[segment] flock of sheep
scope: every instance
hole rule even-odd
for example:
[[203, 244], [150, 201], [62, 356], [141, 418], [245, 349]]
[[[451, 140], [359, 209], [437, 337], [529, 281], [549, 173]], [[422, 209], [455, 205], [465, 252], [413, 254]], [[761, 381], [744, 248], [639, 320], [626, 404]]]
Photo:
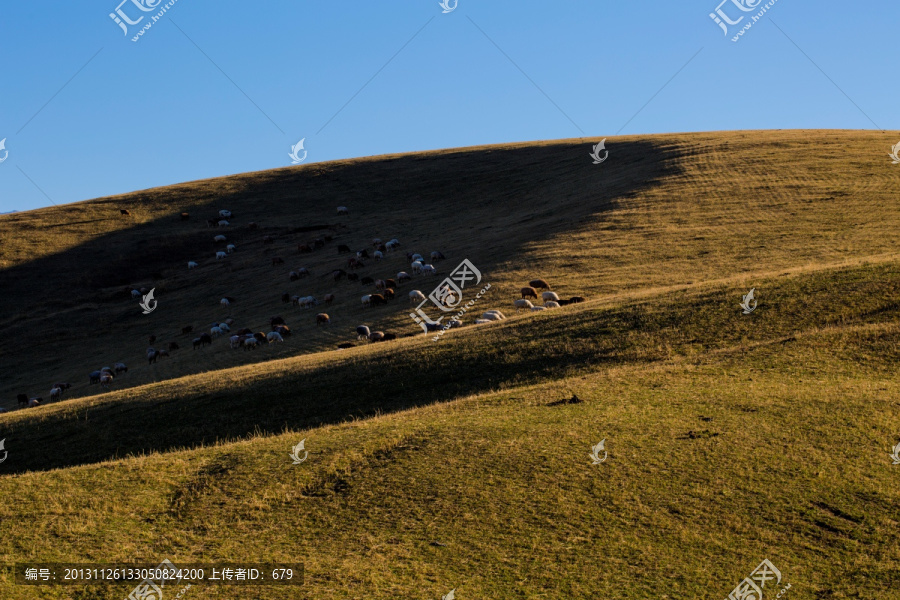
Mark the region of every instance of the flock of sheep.
[[[362, 308], [384, 305], [395, 299], [399, 284], [412, 281], [414, 275], [425, 277], [436, 276], [437, 270], [432, 263], [446, 259], [441, 251], [431, 251], [429, 264], [420, 253], [407, 253], [411, 272], [399, 271], [394, 278], [375, 279], [371, 277], [361, 277], [353, 271], [365, 266], [362, 259], [383, 260], [386, 253], [399, 250], [401, 244], [397, 238], [385, 242], [376, 237], [372, 242], [372, 254], [366, 249], [359, 250], [347, 260], [346, 269], [331, 270], [330, 277], [335, 283], [343, 279], [374, 286], [375, 292], [361, 296]], [[262, 345], [284, 342], [292, 333], [282, 316], [270, 318], [270, 332], [255, 332], [248, 328], [232, 331], [234, 320], [230, 318], [210, 324], [209, 333], [204, 333], [192, 339], [192, 348], [197, 350], [212, 344], [214, 339], [228, 335], [230, 349], [252, 350]], [[521, 289], [521, 298], [514, 301], [517, 314], [520, 310], [540, 311], [586, 300], [578, 295], [567, 300], [559, 297], [543, 279], [536, 279]], [[89, 383], [108, 389], [117, 377], [128, 370], [124, 363], [115, 363], [114, 368], [105, 367], [89, 374]], [[336, 299], [333, 293], [324, 294], [321, 302], [314, 296], [302, 296], [283, 293], [281, 301], [303, 309], [313, 308], [321, 304], [330, 305]], [[360, 325], [356, 327], [357, 341], [379, 342], [397, 339], [397, 334], [381, 331], [372, 331], [369, 326]], [[153, 365], [160, 357], [169, 357], [169, 352], [179, 349], [177, 342], [169, 342], [168, 349], [158, 350], [151, 345], [146, 352], [148, 364]], [[311, 253], [324, 247], [333, 237], [325, 236], [297, 246], [300, 254]], [[225, 235], [219, 234], [214, 237], [214, 243], [226, 243], [225, 251], [216, 251], [215, 260], [222, 260], [237, 251], [235, 244], [229, 243]], [[233, 215], [230, 210], [219, 210], [218, 219], [207, 219], [207, 227], [227, 228]], [[488, 310], [475, 320], [476, 325], [506, 319], [500, 310]], [[59, 400], [72, 384], [57, 382], [50, 391], [50, 400]], [[289, 278], [291, 283], [311, 276], [310, 269], [303, 267], [290, 271]], [[30, 398], [25, 394], [18, 394], [18, 404], [32, 407], [41, 405], [43, 397]], [[411, 304], [421, 303], [427, 298], [420, 290], [413, 289], [407, 294]], [[316, 325], [330, 326], [331, 318], [326, 312], [318, 312], [315, 317]], [[146, 288], [129, 289], [132, 298], [137, 299], [149, 292]], [[353, 253], [349, 246], [341, 244], [337, 248], [338, 254]], [[538, 290], [542, 290], [543, 306], [535, 306], [529, 299], [538, 300]], [[218, 302], [223, 306], [229, 306], [235, 300], [227, 295]], [[453, 319], [448, 326], [454, 328], [464, 325], [461, 320]], [[338, 215], [349, 215], [349, 208], [342, 206], [338, 208]], [[338, 344], [339, 349], [355, 347], [352, 341]], [[285, 264], [281, 257], [272, 257], [273, 266]], [[198, 268], [198, 262], [192, 260], [187, 263], [188, 270]], [[272, 244], [275, 240], [270, 236], [264, 236], [262, 244]], [[193, 326], [182, 327], [183, 336], [193, 332]], [[429, 331], [441, 329], [440, 325], [426, 324]], [[181, 213], [181, 220], [190, 220], [189, 213]], [[249, 223], [249, 229], [254, 230], [258, 228], [255, 223]], [[156, 336], [150, 336], [150, 345], [156, 342]]]

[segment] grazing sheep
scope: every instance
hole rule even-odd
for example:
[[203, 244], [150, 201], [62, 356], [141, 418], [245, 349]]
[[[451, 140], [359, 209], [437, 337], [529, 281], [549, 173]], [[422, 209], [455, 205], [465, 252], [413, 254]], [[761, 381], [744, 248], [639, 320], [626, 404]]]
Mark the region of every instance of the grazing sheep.
[[441, 260], [445, 259], [444, 255], [439, 251], [431, 251], [430, 256], [431, 260], [435, 261], [437, 260]]
[[387, 288], [383, 290], [383, 294], [386, 300], [390, 300], [394, 299], [395, 295], [394, 291], [390, 288]]
[[549, 308], [547, 309], [554, 308], [559, 308], [560, 306], [559, 302], [553, 301], [548, 301], [544, 303], [544, 307]]
[[[19, 405], [27, 405], [28, 401], [28, 396], [25, 394], [18, 394], [17, 397], [17, 401]], [[98, 377], [99, 379], [99, 374]]]
[[273, 331], [267, 334], [266, 338], [267, 338], [268, 343], [284, 342], [283, 338], [281, 334]]
[[192, 269], [197, 267], [198, 265], [198, 263], [194, 261], [190, 261], [187, 263], [188, 269]]
[[423, 272], [423, 267], [424, 267], [423, 263], [418, 261], [415, 261], [411, 263], [411, 267], [413, 272], [413, 274], [422, 274]]
[[380, 260], [383, 259], [383, 252], [376, 250], [374, 253], [374, 257], [376, 260]]
[[585, 302], [585, 297], [576, 296], [571, 298], [567, 301], [571, 304], [580, 303]]
[[390, 250], [395, 250], [400, 247], [400, 242], [395, 238], [389, 241], [385, 244], [386, 248]]
[[407, 281], [411, 281], [411, 276], [406, 272], [400, 271], [402, 272], [398, 272], [397, 277], [397, 281], [400, 282]]
[[436, 270], [434, 266], [430, 264], [426, 264], [422, 267], [422, 271], [423, 275], [436, 275]]
[[227, 298], [223, 298], [220, 300], [220, 304], [224, 306], [227, 306], [231, 304]]
[[204, 345], [211, 345], [212, 343], [212, 338], [209, 334], [203, 333], [198, 339], [200, 340], [201, 346]]
[[224, 242], [227, 240], [226, 236], [219, 234], [221, 235], [216, 235], [214, 238], [214, 242]]
[[[38, 397], [36, 398], [32, 398], [28, 400], [28, 407], [30, 408], [34, 407], [39, 406], [43, 399], [42, 397]], [[101, 384], [103, 383], [102, 378], [100, 382]]]
[[225, 227], [230, 225], [230, 223], [226, 220], [219, 220], [217, 224], [218, 227]]
[[50, 392], [50, 401], [54, 401], [61, 399], [62, 389], [57, 387], [53, 387]]
[[321, 324], [327, 325], [330, 324], [330, 318], [328, 314], [324, 313], [319, 313], [316, 317], [316, 324], [317, 326]]
[[407, 255], [408, 259], [414, 262], [422, 262], [424, 265], [424, 259], [422, 255], [418, 253], [407, 253]]
[[382, 305], [386, 304], [386, 300], [384, 296], [379, 294], [372, 294], [370, 300], [370, 305], [373, 306]]
[[291, 271], [289, 274], [289, 279], [291, 282], [296, 281], [300, 278], [296, 271]]
[[346, 343], [342, 343], [337, 346], [340, 349], [346, 349], [354, 347], [356, 345], [350, 342], [344, 342]]
[[337, 252], [340, 253], [347, 253], [351, 252], [349, 246], [342, 244], [337, 246]]
[[89, 384], [94, 384], [99, 383], [100, 378], [101, 374], [101, 371], [97, 370], [98, 371], [94, 371], [89, 374]]
[[395, 289], [398, 287], [396, 281], [393, 279], [386, 279], [385, 282], [385, 288], [388, 288]]
[[310, 275], [310, 271], [306, 267], [302, 267], [296, 271], [298, 278], [302, 278], [311, 276]]
[[534, 312], [536, 312], [545, 310], [547, 309], [543, 306], [533, 306], [531, 310]]
[[485, 319], [481, 318], [483, 319], [476, 319], [474, 323], [477, 325], [481, 324], [493, 322], [489, 319]]
[[273, 328], [273, 332], [274, 331], [278, 333], [284, 337], [290, 336], [291, 332], [289, 327], [285, 325], [278, 325]]
[[498, 310], [490, 310], [483, 313], [482, 318], [484, 319], [497, 320], [501, 320], [506, 318], [504, 314]]
[[422, 302], [426, 300], [426, 296], [422, 292], [418, 290], [413, 290], [409, 292], [410, 304], [414, 304], [418, 302]]
[[310, 308], [314, 306], [318, 305], [318, 300], [313, 296], [302, 297], [298, 302], [299, 308]]
[[368, 338], [370, 342], [378, 342], [383, 341], [385, 336], [383, 332], [377, 331], [370, 333], [369, 338]]
[[291, 297], [291, 304], [299, 307], [300, 297], [300, 296], [295, 295]]
[[528, 300], [524, 299], [519, 299], [514, 302], [514, 306], [516, 307], [517, 314], [521, 309], [526, 309], [530, 310], [534, 305]]
[[244, 346], [245, 350], [249, 350], [257, 347], [259, 342], [256, 338], [251, 336], [243, 339], [242, 344]]
[[370, 277], [363, 277], [360, 281], [361, 285], [370, 285], [376, 282], [374, 279]]
[[117, 375], [122, 372], [126, 372], [128, 371], [128, 367], [123, 363], [119, 362], [114, 364], [115, 372]]
[[120, 215], [125, 216], [131, 216], [131, 214], [128, 210], [124, 209], [120, 209]]
[[393, 333], [387, 332], [383, 335], [382, 341], [388, 341], [395, 340], [397, 339], [397, 335]]
[[180, 214], [180, 218], [182, 221], [186, 221], [190, 219], [190, 217], [189, 213], [185, 212], [183, 212]]
[[334, 281], [337, 281], [346, 276], [348, 274], [343, 270], [340, 269], [333, 271], [332, 274]]
[[159, 356], [159, 352], [153, 349], [149, 349], [147, 353], [148, 362], [149, 364], [153, 364], [158, 361], [157, 360]]
[[371, 300], [372, 296], [373, 295], [369, 294], [361, 297], [361, 301], [363, 306], [366, 307], [370, 307], [371, 305]]
[[202, 346], [202, 341], [200, 337], [198, 337], [193, 339], [193, 349], [196, 349]]
[[241, 346], [242, 336], [238, 335], [232, 335], [229, 339], [230, 346], [232, 350], [234, 350]]
[[230, 332], [230, 327], [225, 321], [217, 326], [224, 332]]
[[348, 273], [347, 276], [348, 281], [359, 281], [359, 275], [355, 273]]
[[377, 247], [376, 248], [383, 243], [381, 239], [379, 238], [373, 238], [372, 243], [373, 247]]
[[326, 305], [330, 305], [335, 299], [335, 298], [334, 294], [326, 294], [324, 297], [324, 301]]
[[366, 258], [370, 258], [368, 253], [366, 249], [358, 250], [356, 254], [358, 259]]
[[226, 258], [226, 253], [224, 252], [219, 251], [217, 252], [216, 253], [216, 258], [217, 260]]
[[182, 335], [185, 335], [192, 332], [193, 330], [193, 326], [187, 326], [182, 328]]
[[270, 326], [274, 328], [275, 326], [280, 325], [285, 325], [286, 323], [283, 317], [279, 316], [275, 316], [277, 317], [272, 317], [270, 320]]
[[542, 294], [542, 300], [546, 302], [549, 301], [559, 301], [559, 296], [555, 292], [549, 291], [544, 291]]
[[382, 279], [374, 280], [374, 284], [377, 290], [384, 290], [386, 286], [386, 282]]
[[362, 326], [357, 326], [356, 330], [357, 334], [357, 339], [359, 340], [363, 339], [367, 339], [371, 332], [369, 326], [360, 325]]
[[520, 289], [522, 299], [529, 298], [533, 298], [537, 299], [537, 295], [536, 290], [532, 287], [524, 287]]
[[283, 295], [282, 293], [281, 299], [283, 303], [290, 303], [291, 300], [290, 295], [291, 294], [285, 293]]
[[235, 245], [233, 244], [228, 244], [226, 247], [226, 252], [229, 253], [233, 253], [236, 249]]
[[429, 332], [439, 331], [443, 329], [443, 325], [439, 323], [435, 323], [425, 322], [426, 331]]
[[260, 343], [266, 342], [267, 338], [265, 333], [261, 332], [253, 333], [253, 337]]
[[550, 286], [545, 280], [541, 279], [537, 279], [529, 282], [529, 286], [537, 289], [541, 289], [550, 290]]
[[223, 210], [219, 210], [219, 216], [224, 219], [230, 218], [232, 217], [232, 213], [228, 210], [222, 209]]
[[130, 293], [132, 298], [139, 298], [141, 297], [141, 293], [137, 290], [136, 289], [132, 289]]
[[557, 303], [561, 306], [565, 306], [571, 303], [569, 302], [571, 301], [564, 299], [560, 299]]
[[284, 264], [284, 260], [280, 257], [273, 257], [272, 260], [272, 266], [280, 265]]
[[337, 214], [340, 215], [349, 215], [349, 209], [345, 206], [340, 206], [338, 207], [337, 208]]

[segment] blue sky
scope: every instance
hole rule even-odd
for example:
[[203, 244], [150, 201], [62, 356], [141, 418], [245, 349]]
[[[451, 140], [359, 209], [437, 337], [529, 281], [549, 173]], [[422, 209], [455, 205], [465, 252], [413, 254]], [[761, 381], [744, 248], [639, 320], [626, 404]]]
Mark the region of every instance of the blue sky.
[[[83, 0], [76, 2], [0, 2], [0, 37], [5, 54], [0, 65], [4, 93], [0, 94], [0, 133], [9, 154], [0, 165], [0, 212], [31, 209], [209, 177], [288, 166], [291, 146], [305, 137], [306, 163], [342, 158], [482, 144], [587, 136], [613, 144], [616, 135], [721, 130], [799, 128], [900, 130], [897, 31], [900, 2], [876, 0], [861, 6], [848, 2], [779, 0], [735, 44], [730, 37], [767, 3], [743, 13], [729, 0], [721, 8], [733, 20], [746, 16], [726, 37], [709, 16], [721, 0], [539, 2], [535, 0], [459, 0], [456, 9], [444, 15], [437, 0], [394, 0], [390, 2], [179, 0], [134, 43], [130, 38], [171, 0], [126, 0], [120, 9], [132, 20], [145, 16], [125, 34], [109, 16], [122, 0]], [[142, 2], [158, 8], [141, 12], [133, 2]]]

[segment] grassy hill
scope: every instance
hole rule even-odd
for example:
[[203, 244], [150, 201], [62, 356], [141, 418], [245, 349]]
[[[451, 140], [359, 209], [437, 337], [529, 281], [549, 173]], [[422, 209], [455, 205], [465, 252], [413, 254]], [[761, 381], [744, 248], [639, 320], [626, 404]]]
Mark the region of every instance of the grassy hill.
[[[900, 208], [896, 201], [900, 172], [884, 154], [895, 134], [837, 131], [778, 131], [643, 136], [608, 140], [610, 160], [592, 166], [586, 139], [484, 147], [318, 164], [205, 181], [0, 217], [0, 270], [2, 330], [0, 400], [11, 409], [19, 392], [46, 396], [53, 381], [76, 384], [65, 402], [0, 415], [9, 458], [1, 466], [0, 561], [304, 562], [307, 582], [300, 589], [192, 587], [185, 598], [439, 598], [455, 587], [457, 598], [723, 598], [766, 557], [783, 572], [787, 598], [893, 598], [900, 585], [899, 490], [889, 451], [900, 439], [897, 363], [900, 332]], [[359, 275], [388, 276], [408, 267], [405, 251], [443, 250], [442, 275], [469, 257], [493, 288], [473, 311], [501, 308], [511, 317], [505, 322], [450, 331], [438, 343], [423, 335], [347, 350], [334, 350], [363, 323], [400, 334], [421, 332], [408, 316], [408, 290], [430, 291], [441, 278], [415, 278], [389, 306], [364, 310], [358, 298], [372, 289], [326, 276], [346, 263], [336, 244], [362, 248], [374, 237], [401, 239], [402, 251], [368, 263]], [[224, 338], [197, 352], [180, 330], [232, 316], [238, 326], [261, 330], [279, 313], [296, 332], [286, 343], [232, 352]], [[586, 295], [588, 303], [513, 317], [518, 288], [534, 277], [545, 277], [562, 296]], [[25, 588], [0, 577], [0, 598], [123, 598], [131, 587]], [[331, 327], [315, 327], [314, 313], [280, 304], [282, 294], [336, 294]], [[219, 262], [206, 221], [223, 207], [236, 213], [226, 234], [238, 252]], [[131, 368], [106, 394], [87, 384], [87, 372], [123, 359]], [[159, 308], [146, 316], [123, 290], [126, 285], [156, 287]], [[183, 347], [154, 366], [142, 360], [150, 334]], [[296, 244], [327, 234], [334, 240], [313, 254], [297, 254]], [[744, 316], [737, 304], [755, 286], [760, 307]], [[305, 437], [309, 460], [293, 466], [287, 453]], [[604, 438], [609, 460], [593, 466], [587, 453]], [[307, 265], [314, 277], [291, 284], [287, 272]], [[217, 304], [224, 294], [237, 298], [227, 310]], [[351, 207], [349, 218], [335, 215], [337, 205]]]

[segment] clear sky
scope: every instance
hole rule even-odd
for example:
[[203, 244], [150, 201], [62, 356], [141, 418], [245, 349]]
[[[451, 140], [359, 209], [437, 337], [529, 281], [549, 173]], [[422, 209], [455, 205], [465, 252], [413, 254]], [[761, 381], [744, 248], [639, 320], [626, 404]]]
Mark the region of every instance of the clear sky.
[[[342, 158], [483, 144], [586, 136], [612, 144], [616, 135], [721, 130], [799, 128], [900, 130], [899, 44], [900, 2], [887, 0], [865, 2], [778, 0], [736, 43], [730, 40], [770, 0], [726, 0], [720, 11], [732, 21], [745, 17], [726, 34], [710, 17], [721, 0], [577, 0], [554, 2], [531, 0], [459, 0], [454, 11], [444, 14], [438, 0], [345, 1], [125, 0], [14, 2], [0, 2], [2, 92], [0, 96], [0, 139], [7, 138], [0, 162], [0, 212], [31, 209], [209, 177], [288, 166], [290, 147], [305, 137], [306, 163]], [[126, 33], [108, 16], [118, 8], [132, 22]], [[172, 6], [135, 42], [131, 38], [170, 2]], [[756, 7], [744, 13], [736, 5]]]

